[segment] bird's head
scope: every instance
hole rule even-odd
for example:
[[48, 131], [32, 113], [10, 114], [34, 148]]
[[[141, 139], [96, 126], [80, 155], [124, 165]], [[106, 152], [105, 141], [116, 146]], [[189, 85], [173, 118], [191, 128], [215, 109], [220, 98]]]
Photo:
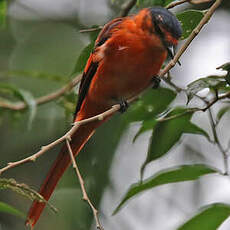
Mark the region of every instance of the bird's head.
[[151, 17], [152, 23], [153, 28], [154, 26], [154, 33], [158, 36], [159, 36], [164, 46], [167, 50], [170, 57], [173, 58], [173, 54], [175, 46], [177, 45], [178, 41], [182, 34], [182, 29], [180, 23], [176, 17], [176, 16], [166, 9], [162, 7], [154, 7], [152, 8], [148, 8], [148, 11]]

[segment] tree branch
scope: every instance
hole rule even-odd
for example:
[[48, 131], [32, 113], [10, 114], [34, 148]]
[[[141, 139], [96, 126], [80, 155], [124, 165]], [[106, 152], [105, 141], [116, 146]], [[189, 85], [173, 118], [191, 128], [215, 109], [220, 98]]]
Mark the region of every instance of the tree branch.
[[80, 33], [92, 32], [100, 30], [104, 27], [102, 26], [97, 26], [99, 27], [85, 29], [79, 30]]
[[167, 5], [166, 8], [169, 9], [182, 4], [187, 3], [185, 2], [192, 4], [200, 4], [210, 2], [213, 0], [177, 0], [179, 1], [175, 1]]
[[179, 0], [174, 2], [173, 2], [167, 5], [166, 8], [169, 9], [175, 7], [175, 6], [183, 4], [187, 2], [190, 2], [190, 0]]
[[208, 109], [208, 113], [211, 126], [214, 139], [215, 143], [218, 147], [223, 157], [224, 169], [224, 174], [227, 175], [228, 175], [229, 168], [228, 161], [228, 156], [226, 150], [225, 151], [221, 143], [220, 142], [219, 138], [217, 134], [216, 128], [216, 124], [215, 124], [211, 109], [210, 106]]
[[121, 12], [120, 16], [123, 17], [127, 16], [130, 11], [136, 4], [137, 0], [130, 0], [123, 8]]
[[13, 162], [9, 162], [7, 166], [1, 169], [0, 170], [0, 175], [4, 172], [11, 168], [13, 168], [19, 165], [29, 162], [33, 162], [42, 155], [46, 152], [51, 149], [55, 146], [61, 143], [72, 136], [80, 126], [96, 120], [102, 120], [106, 117], [111, 115], [120, 109], [120, 105], [114, 105], [112, 108], [106, 111], [105, 112], [93, 117], [79, 121], [74, 123], [73, 127], [64, 135], [56, 140], [45, 146], [42, 146], [40, 150], [36, 153], [30, 156], [19, 161]]
[[70, 138], [66, 138], [66, 143], [70, 156], [72, 163], [72, 165], [78, 178], [81, 188], [83, 196], [83, 200], [87, 202], [92, 210], [93, 212], [96, 223], [97, 229], [102, 230], [104, 229], [100, 223], [98, 215], [98, 211], [94, 206], [89, 198], [85, 188], [85, 183], [82, 177], [78, 167], [73, 153], [72, 150], [70, 143]]
[[[80, 75], [78, 75], [67, 84], [65, 85], [61, 88], [49, 94], [40, 97], [35, 100], [37, 105], [46, 103], [56, 99], [63, 95], [70, 90], [80, 82], [82, 76]], [[28, 105], [24, 102], [12, 103], [8, 103], [1, 101], [0, 102], [0, 107], [17, 111], [22, 110], [28, 107]]]

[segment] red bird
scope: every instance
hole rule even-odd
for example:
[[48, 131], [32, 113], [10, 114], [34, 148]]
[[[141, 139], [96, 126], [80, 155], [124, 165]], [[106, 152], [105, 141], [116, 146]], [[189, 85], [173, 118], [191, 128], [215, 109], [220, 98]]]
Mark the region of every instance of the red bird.
[[[79, 96], [74, 121], [79, 121], [99, 114], [109, 109], [113, 104], [121, 103], [121, 109], [125, 109], [127, 105], [126, 100], [138, 94], [148, 86], [152, 80], [153, 76], [157, 75], [161, 67], [167, 56], [173, 57], [170, 48], [176, 46], [182, 33], [181, 25], [175, 16], [167, 10], [160, 7], [148, 8], [141, 10], [138, 14], [121, 18], [117, 18], [106, 24], [96, 40], [94, 48], [85, 67], [79, 91]], [[40, 189], [40, 194], [48, 201], [59, 180], [71, 162], [67, 147], [64, 145]], [[72, 137], [71, 146], [75, 156], [78, 154], [88, 140], [93, 134], [98, 126], [102, 124], [105, 120], [101, 121], [95, 121], [82, 126], [76, 131]], [[46, 204], [34, 200], [28, 214], [27, 223], [32, 227], [36, 224]]]

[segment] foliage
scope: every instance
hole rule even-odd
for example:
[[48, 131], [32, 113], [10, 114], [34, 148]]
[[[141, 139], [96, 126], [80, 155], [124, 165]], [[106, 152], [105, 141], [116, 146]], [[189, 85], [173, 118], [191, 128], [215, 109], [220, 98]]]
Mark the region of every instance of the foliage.
[[0, 212], [2, 212], [17, 216], [21, 218], [25, 219], [26, 215], [20, 211], [10, 205], [3, 202], [0, 202]]
[[114, 213], [115, 215], [120, 209], [124, 203], [134, 196], [142, 192], [155, 187], [167, 184], [186, 181], [196, 180], [200, 178], [200, 176], [206, 175], [212, 173], [219, 173], [218, 170], [206, 165], [182, 165], [184, 166], [180, 166], [168, 169], [163, 170], [159, 172], [151, 177], [132, 185], [124, 197], [121, 202], [115, 210]]
[[[141, 175], [137, 182], [132, 184], [115, 209], [114, 214], [119, 213], [122, 207], [131, 202], [131, 198], [136, 199], [136, 196], [157, 187], [177, 183], [196, 181], [202, 183], [209, 175], [211, 179], [215, 173], [222, 177], [228, 173], [228, 156], [229, 146], [225, 148], [219, 136], [218, 124], [227, 116], [230, 109], [229, 101], [230, 93], [230, 66], [229, 61], [217, 68], [222, 70], [223, 74], [199, 77], [194, 81], [189, 83], [186, 88], [174, 87], [172, 83], [156, 89], [151, 89], [142, 94], [137, 101], [131, 105], [128, 111], [121, 117], [115, 116], [114, 120], [104, 128], [103, 132], [99, 130], [95, 140], [98, 145], [92, 141], [84, 151], [93, 150], [94, 154], [82, 154], [79, 158], [90, 189], [91, 193], [97, 204], [100, 202], [104, 189], [109, 182], [109, 170], [116, 147], [123, 134], [129, 127], [136, 123], [139, 127], [134, 137], [133, 142], [139, 139], [145, 133], [149, 132], [148, 149], [145, 160], [140, 170]], [[10, 114], [16, 111], [10, 111], [10, 107], [24, 102], [28, 108], [17, 111], [22, 114], [21, 119], [22, 124], [32, 127], [32, 121], [38, 124], [29, 135], [35, 135], [40, 126], [43, 130], [30, 142], [34, 145], [39, 143], [44, 135], [46, 140], [52, 136], [47, 130], [56, 128], [54, 136], [64, 132], [64, 128], [58, 130], [60, 123], [64, 123], [61, 115], [65, 114], [69, 116], [73, 113], [76, 102], [76, 95], [75, 90], [68, 90], [62, 95], [54, 99], [58, 103], [49, 103], [47, 107], [38, 106], [36, 96], [44, 96], [39, 94], [46, 87], [48, 92], [61, 87], [66, 83], [66, 77], [62, 74], [58, 75], [54, 73], [23, 70], [19, 71], [7, 70], [8, 79], [0, 83], [0, 111], [1, 119], [8, 121], [9, 117], [4, 111], [8, 109]], [[184, 142], [185, 136], [190, 136], [196, 134], [195, 138], [200, 139], [208, 144], [217, 146], [226, 167], [223, 171], [205, 163], [200, 164], [194, 163], [165, 168], [145, 178], [144, 173], [147, 165], [169, 155], [178, 144]], [[179, 230], [202, 229], [212, 230], [216, 229], [230, 216], [230, 205], [223, 203], [214, 203], [202, 207], [197, 213], [177, 229]], [[206, 14], [207, 10], [189, 9], [176, 14], [181, 23], [183, 30], [182, 40], [187, 39]], [[96, 31], [85, 33], [89, 43], [81, 49], [72, 71], [68, 76], [73, 76], [82, 72], [89, 56], [93, 49], [95, 40], [100, 30], [99, 26], [88, 27]], [[19, 184], [13, 179], [0, 178], [0, 190], [9, 189], [32, 200], [38, 200], [44, 202], [43, 198], [26, 184]], [[155, 5], [166, 6], [176, 1], [170, 0], [140, 0], [136, 4], [137, 8], [149, 7]], [[25, 214], [6, 202], [0, 202], [0, 212], [6, 213], [24, 218]], [[86, 223], [83, 228], [89, 228], [88, 220], [92, 221], [89, 211], [77, 200], [78, 204], [76, 210]], [[6, 21], [7, 9], [6, 1], [2, 0], [0, 4], [0, 24], [1, 28], [7, 27]], [[195, 116], [199, 116], [199, 112], [204, 112], [211, 128], [206, 130], [201, 123], [194, 121]], [[205, 88], [208, 92], [205, 97], [198, 96]], [[183, 98], [183, 103], [177, 104], [178, 97]], [[218, 104], [213, 114], [211, 109], [214, 104]], [[104, 160], [97, 160], [94, 155], [100, 155]], [[25, 110], [29, 112], [29, 119], [25, 118]], [[17, 135], [20, 143], [20, 137], [24, 133], [20, 131]], [[55, 116], [60, 116], [59, 120], [55, 120], [52, 111]], [[171, 78], [167, 78], [165, 82], [171, 82]], [[73, 221], [75, 217], [66, 217]], [[9, 162], [6, 155], [4, 161]], [[31, 81], [31, 87], [26, 86]], [[77, 26], [82, 29], [82, 24]], [[36, 141], [38, 135], [40, 140]], [[26, 147], [23, 151], [28, 151]], [[81, 228], [80, 224], [76, 226]]]
[[202, 210], [196, 215], [179, 228], [178, 230], [191, 230], [200, 228], [204, 230], [215, 230], [229, 217], [230, 213], [230, 206], [222, 203], [213, 203], [215, 204], [208, 205], [202, 208]]

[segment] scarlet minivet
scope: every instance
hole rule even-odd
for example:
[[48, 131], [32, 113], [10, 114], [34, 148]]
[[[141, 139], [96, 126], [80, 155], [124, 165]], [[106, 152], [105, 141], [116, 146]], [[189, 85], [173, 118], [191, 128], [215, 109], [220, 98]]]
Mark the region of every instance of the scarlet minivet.
[[[79, 121], [99, 114], [109, 109], [112, 105], [120, 103], [124, 109], [125, 101], [139, 93], [149, 85], [152, 80], [152, 77], [157, 75], [168, 54], [172, 58], [170, 48], [176, 46], [181, 35], [182, 31], [180, 24], [175, 16], [167, 10], [158, 6], [157, 8], [149, 8], [141, 10], [138, 14], [122, 18], [117, 18], [106, 24], [96, 40], [94, 48], [89, 58], [85, 68], [80, 86], [78, 101], [75, 114], [74, 121]], [[71, 162], [66, 145], [64, 145], [40, 189], [40, 194], [48, 201], [59, 180]], [[94, 133], [96, 128], [108, 119], [101, 121], [95, 121], [82, 126], [76, 131], [72, 137], [71, 146], [75, 156], [78, 154], [88, 140]], [[32, 227], [36, 224], [46, 204], [34, 200], [28, 214], [27, 223]]]

